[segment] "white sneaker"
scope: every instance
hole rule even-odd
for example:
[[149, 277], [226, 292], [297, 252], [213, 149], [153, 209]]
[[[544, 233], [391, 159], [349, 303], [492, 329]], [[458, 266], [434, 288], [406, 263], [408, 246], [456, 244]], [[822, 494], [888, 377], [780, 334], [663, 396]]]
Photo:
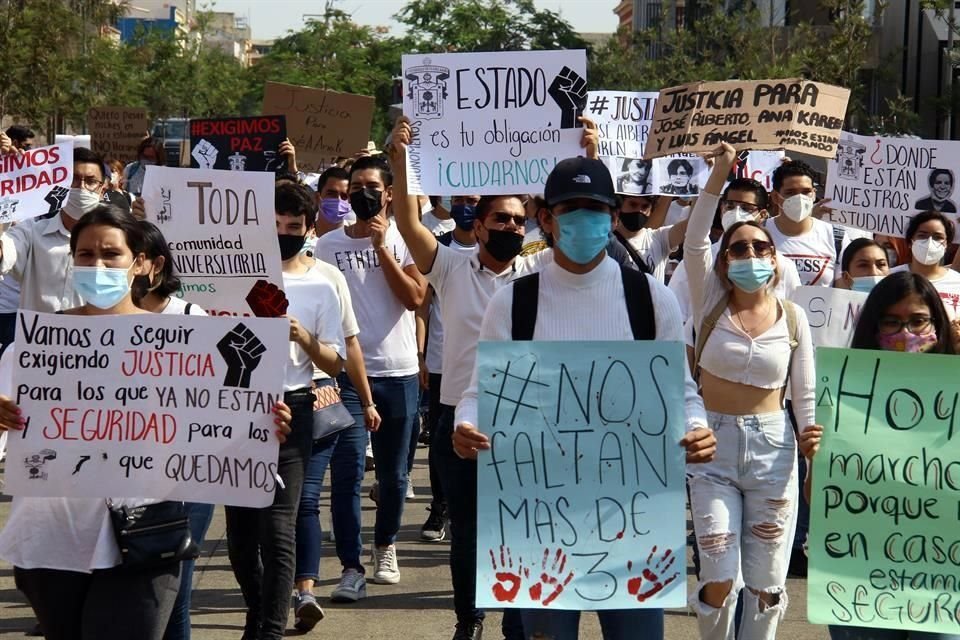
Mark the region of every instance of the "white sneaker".
[[331, 601], [336, 602], [354, 602], [366, 597], [366, 584], [364, 575], [355, 569], [347, 569], [342, 573], [340, 582], [336, 589], [331, 593]]
[[373, 580], [376, 584], [397, 584], [400, 580], [400, 574], [397, 561], [395, 544], [382, 548], [373, 545], [373, 558], [375, 569]]
[[406, 492], [405, 499], [410, 500], [416, 498], [410, 474], [408, 474], [407, 479]]

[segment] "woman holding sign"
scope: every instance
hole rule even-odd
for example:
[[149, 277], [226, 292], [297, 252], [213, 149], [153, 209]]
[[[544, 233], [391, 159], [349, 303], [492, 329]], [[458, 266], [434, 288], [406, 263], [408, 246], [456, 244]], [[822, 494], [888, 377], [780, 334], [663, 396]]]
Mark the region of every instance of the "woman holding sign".
[[[956, 335], [939, 298], [938, 292], [926, 278], [909, 272], [901, 272], [890, 275], [875, 286], [864, 304], [851, 343], [852, 349], [862, 349], [955, 355], [957, 351]], [[831, 640], [960, 640], [960, 635], [923, 632], [898, 629], [886, 629], [832, 625], [829, 628]], [[819, 449], [823, 428], [816, 425], [803, 431], [799, 439], [800, 452], [811, 461]], [[803, 490], [809, 499], [811, 495], [811, 477], [809, 474]]]
[[[105, 499], [57, 498], [15, 498], [8, 521], [0, 536], [0, 557], [14, 565], [15, 585], [27, 596], [47, 640], [137, 639], [161, 640], [180, 585], [180, 562], [144, 568], [122, 563], [110, 511]], [[134, 278], [143, 272], [145, 260], [143, 230], [137, 220], [113, 206], [99, 206], [79, 220], [70, 235], [74, 285], [87, 302], [82, 306], [64, 312], [71, 315], [94, 316], [148, 314], [133, 303], [131, 288]], [[0, 395], [0, 429], [24, 429], [25, 421], [20, 408], [8, 397]], [[280, 402], [273, 409], [281, 443], [289, 432], [290, 410]], [[137, 505], [155, 501], [137, 500]]]
[[686, 233], [685, 252], [696, 335], [694, 366], [710, 423], [718, 441], [715, 460], [688, 468], [691, 508], [700, 554], [700, 582], [689, 603], [697, 615], [702, 639], [731, 640], [735, 637], [735, 613], [739, 592], [743, 590], [744, 611], [739, 637], [773, 640], [787, 605], [785, 585], [797, 505], [797, 462], [795, 437], [782, 405], [788, 383], [797, 420], [805, 426], [814, 425], [814, 363], [810, 331], [804, 311], [787, 301], [778, 299], [773, 292], [781, 274], [776, 249], [768, 231], [754, 221], [737, 222], [725, 230], [711, 271], [709, 231], [724, 183], [737, 158], [734, 148], [726, 143], [712, 153], [715, 164], [709, 180], [693, 210]]
[[893, 268], [890, 272], [900, 272], [905, 271], [924, 276], [938, 291], [948, 315], [952, 318], [960, 317], [960, 274], [942, 263], [948, 247], [954, 242], [955, 228], [954, 223], [945, 215], [937, 211], [925, 211], [911, 218], [906, 231], [906, 237], [910, 250], [910, 263]]

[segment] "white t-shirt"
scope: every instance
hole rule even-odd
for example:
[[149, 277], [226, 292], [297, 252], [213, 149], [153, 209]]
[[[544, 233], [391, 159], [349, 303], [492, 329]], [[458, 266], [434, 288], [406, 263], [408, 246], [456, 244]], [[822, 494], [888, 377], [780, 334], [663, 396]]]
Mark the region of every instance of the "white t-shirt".
[[671, 227], [662, 227], [654, 230], [644, 228], [635, 236], [627, 240], [630, 244], [644, 260], [650, 271], [659, 282], [665, 283], [666, 267], [671, 250], [669, 238]]
[[[337, 294], [340, 306], [342, 328], [345, 339], [359, 335], [359, 329], [353, 309], [352, 301], [346, 281], [342, 273], [331, 265], [320, 260], [315, 259], [311, 270], [332, 284]], [[318, 367], [314, 366], [314, 380], [331, 378], [328, 374]]]
[[[772, 218], [766, 225], [774, 241], [778, 254], [793, 260], [802, 285], [831, 287], [834, 281], [838, 260], [832, 224], [813, 218], [813, 226], [809, 232], [796, 236], [790, 236], [782, 234]], [[849, 242], [849, 238], [845, 237], [841, 246], [841, 252]]]
[[[334, 350], [341, 358], [345, 358], [345, 350], [340, 305], [334, 286], [317, 272], [312, 269], [302, 274], [283, 273], [284, 288], [289, 304], [287, 314], [300, 322], [302, 326], [322, 344]], [[310, 387], [314, 378], [314, 365], [309, 355], [297, 344], [290, 341], [290, 360], [287, 367], [284, 382], [284, 391], [291, 391]]]
[[456, 225], [455, 221], [451, 218], [443, 220], [439, 219], [431, 212], [427, 212], [422, 215], [421, 222], [431, 233], [437, 236], [452, 231]]
[[169, 315], [186, 315], [207, 316], [206, 311], [199, 306], [176, 296], [169, 296], [167, 305], [159, 313]]
[[[354, 309], [361, 331], [358, 338], [362, 346], [368, 377], [398, 377], [418, 374], [418, 367], [414, 312], [407, 310], [390, 288], [382, 269], [379, 255], [373, 248], [369, 238], [349, 238], [343, 228], [326, 234], [317, 241], [315, 256], [337, 268], [344, 275], [351, 294]], [[402, 268], [412, 265], [413, 261], [394, 223], [390, 220], [385, 242], [389, 252]]]
[[[947, 268], [945, 275], [938, 279], [930, 281], [939, 293], [944, 305], [946, 311], [951, 320], [960, 317], [960, 272], [955, 271], [951, 268]], [[909, 264], [903, 264], [890, 269], [889, 273], [909, 271]]]
[[[443, 370], [442, 356], [443, 346], [443, 328], [438, 295], [435, 290], [430, 310], [425, 359], [425, 363], [429, 373], [440, 374]], [[467, 246], [462, 245], [452, 238], [449, 248], [458, 253], [469, 256], [477, 253], [478, 245]]]

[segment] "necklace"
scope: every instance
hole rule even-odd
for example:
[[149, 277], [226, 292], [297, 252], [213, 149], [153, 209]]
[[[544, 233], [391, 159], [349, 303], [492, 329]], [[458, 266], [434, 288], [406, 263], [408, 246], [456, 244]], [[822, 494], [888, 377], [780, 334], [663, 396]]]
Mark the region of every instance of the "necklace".
[[769, 315], [773, 305], [769, 305], [769, 298], [767, 301], [767, 308], [762, 318], [750, 330], [746, 327], [741, 317], [740, 310], [735, 308], [735, 313], [742, 330], [750, 336], [753, 336], [753, 332], [765, 322]]

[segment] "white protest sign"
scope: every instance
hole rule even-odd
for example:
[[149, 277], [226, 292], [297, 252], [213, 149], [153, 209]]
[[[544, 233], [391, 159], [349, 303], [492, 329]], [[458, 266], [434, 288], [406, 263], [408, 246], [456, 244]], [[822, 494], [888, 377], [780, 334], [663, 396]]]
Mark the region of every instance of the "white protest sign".
[[282, 397], [282, 383], [289, 352], [289, 323], [282, 319], [220, 318], [150, 314], [95, 317], [19, 312], [13, 395], [27, 422], [26, 429], [10, 436], [5, 491], [15, 496], [149, 498], [256, 507], [272, 504], [276, 481], [278, 448], [272, 406]]
[[412, 120], [413, 139], [407, 152], [408, 184], [411, 193], [431, 195], [541, 193], [547, 177], [558, 161], [583, 154], [581, 117], [586, 99], [586, 55], [584, 50], [534, 51], [403, 55], [404, 114]]
[[850, 290], [812, 286], [803, 286], [794, 290], [791, 300], [802, 308], [806, 314], [814, 347], [829, 347], [844, 348], [848, 347], [857, 323], [861, 308], [868, 294]]
[[[643, 148], [649, 135], [658, 97], [658, 92], [602, 91], [591, 91], [588, 95], [586, 115], [596, 123], [598, 130], [600, 159], [604, 161], [611, 173], [618, 193], [629, 195], [662, 195], [695, 196], [705, 184], [710, 172], [710, 167], [699, 154], [684, 153], [651, 160], [643, 160]], [[745, 177], [758, 180], [770, 191], [773, 170], [779, 166], [784, 155], [783, 151], [741, 151], [730, 178]]]
[[19, 154], [0, 155], [0, 223], [7, 223], [53, 213], [59, 211], [69, 192], [73, 176], [73, 144], [68, 143], [30, 149]]
[[92, 136], [88, 134], [68, 135], [70, 134], [57, 134], [55, 137], [55, 144], [71, 144], [75, 147], [79, 147], [92, 149]]
[[147, 168], [142, 193], [148, 219], [160, 228], [173, 254], [176, 272], [183, 282], [179, 295], [201, 306], [211, 315], [254, 315], [274, 317], [285, 313], [281, 263], [274, 212], [274, 175], [266, 172], [239, 172], [223, 170], [187, 169], [151, 166]]
[[904, 237], [911, 217], [920, 211], [937, 210], [957, 222], [959, 195], [956, 190], [960, 160], [960, 141], [873, 137], [843, 132], [838, 143], [836, 157], [828, 163], [826, 197], [831, 199], [832, 213], [823, 218], [827, 221], [889, 236]]

